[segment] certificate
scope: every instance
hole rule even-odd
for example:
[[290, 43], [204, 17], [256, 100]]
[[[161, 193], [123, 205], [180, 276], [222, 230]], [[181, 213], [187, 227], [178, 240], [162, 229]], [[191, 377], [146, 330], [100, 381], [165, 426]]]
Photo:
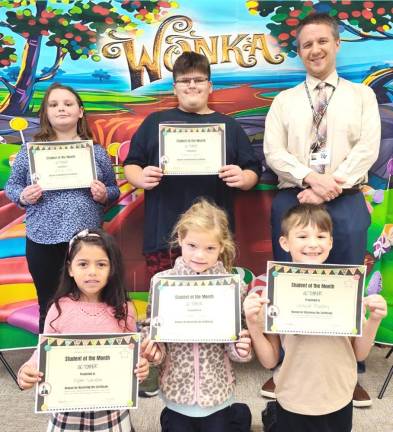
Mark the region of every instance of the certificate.
[[271, 301], [266, 305], [265, 322], [265, 332], [270, 333], [340, 336], [362, 336], [362, 304], [366, 270], [364, 265], [313, 265], [279, 262], [268, 262], [267, 269], [268, 280], [267, 291], [267, 297]]
[[27, 142], [27, 150], [30, 173], [32, 184], [39, 184], [43, 190], [55, 190], [85, 188], [90, 187], [91, 182], [97, 178], [94, 154], [94, 143], [90, 140], [83, 141], [55, 142]]
[[37, 413], [45, 412], [92, 411], [128, 409], [137, 408], [137, 401], [138, 383], [134, 371], [138, 360], [140, 335], [136, 333], [100, 334], [67, 334], [58, 335], [52, 334], [40, 335], [38, 348], [39, 356], [39, 370], [44, 373], [42, 381], [37, 385], [35, 411]]
[[152, 340], [167, 342], [232, 342], [237, 340], [241, 327], [240, 294], [240, 280], [239, 275], [168, 276], [154, 277], [152, 283], [152, 300], [150, 334]]
[[226, 164], [225, 125], [220, 123], [214, 124], [171, 124], [165, 123], [159, 125], [159, 163], [165, 175], [209, 175], [218, 174], [220, 168]]

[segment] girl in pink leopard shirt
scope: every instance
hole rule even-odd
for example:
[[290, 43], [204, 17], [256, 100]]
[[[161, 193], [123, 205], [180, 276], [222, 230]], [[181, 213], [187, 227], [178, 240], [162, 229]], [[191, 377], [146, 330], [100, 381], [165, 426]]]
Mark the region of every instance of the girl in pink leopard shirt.
[[[235, 385], [235, 377], [230, 361], [246, 362], [251, 360], [252, 355], [250, 338], [247, 330], [242, 330], [236, 343], [162, 343], [148, 342], [143, 355], [151, 362], [160, 365], [160, 394], [166, 406], [161, 415], [162, 432], [244, 432], [249, 432], [251, 417], [248, 407], [243, 404], [234, 404], [233, 392]], [[216, 206], [204, 200], [200, 200], [181, 216], [173, 231], [174, 245], [181, 247], [181, 255], [176, 261], [173, 269], [158, 273], [154, 278], [166, 275], [209, 275], [230, 273], [235, 256], [235, 246], [225, 212]], [[150, 316], [150, 300], [147, 314]]]

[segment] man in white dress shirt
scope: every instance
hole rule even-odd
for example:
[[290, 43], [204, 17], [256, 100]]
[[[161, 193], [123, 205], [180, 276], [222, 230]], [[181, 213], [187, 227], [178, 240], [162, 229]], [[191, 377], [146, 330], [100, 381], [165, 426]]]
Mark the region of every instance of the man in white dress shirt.
[[[378, 157], [381, 129], [380, 117], [376, 97], [372, 89], [362, 84], [353, 83], [338, 76], [336, 69], [336, 57], [340, 47], [338, 21], [326, 14], [314, 14], [305, 18], [297, 27], [297, 39], [298, 55], [302, 60], [307, 73], [306, 80], [295, 87], [281, 92], [274, 100], [267, 115], [264, 142], [264, 150], [267, 163], [277, 175], [279, 191], [273, 202], [271, 217], [274, 260], [290, 261], [290, 256], [279, 246], [281, 219], [288, 209], [299, 203], [324, 203], [333, 221], [333, 247], [327, 262], [339, 264], [363, 264], [367, 242], [367, 230], [370, 223], [370, 216], [363, 196], [358, 187], [367, 181], [368, 170]], [[354, 406], [367, 406], [372, 403], [366, 392], [357, 385], [354, 396]], [[271, 381], [265, 392], [263, 386], [261, 394], [272, 395]]]

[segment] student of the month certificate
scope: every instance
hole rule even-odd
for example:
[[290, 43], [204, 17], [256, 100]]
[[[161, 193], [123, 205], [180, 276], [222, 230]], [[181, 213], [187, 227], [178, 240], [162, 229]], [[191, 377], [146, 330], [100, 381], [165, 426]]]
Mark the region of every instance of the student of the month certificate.
[[99, 335], [95, 334], [61, 335], [40, 335], [38, 348], [39, 352], [39, 369], [44, 375], [42, 381], [37, 385], [35, 413], [46, 412], [89, 411], [114, 410], [137, 408], [138, 381], [134, 373], [139, 353], [140, 335], [136, 333], [120, 333]]
[[150, 331], [150, 336], [152, 340], [167, 342], [233, 342], [237, 340], [241, 327], [240, 296], [240, 279], [238, 275], [232, 274], [228, 275], [169, 276], [154, 277], [152, 283], [152, 301]]
[[220, 168], [226, 164], [226, 155], [225, 124], [218, 123], [216, 124], [172, 124], [164, 123], [159, 125], [159, 159], [160, 165], [165, 175], [209, 175], [218, 174]]
[[338, 336], [362, 336], [362, 310], [364, 285], [366, 272], [365, 266], [349, 265], [332, 265], [328, 264], [312, 265], [283, 262], [268, 262], [267, 271], [268, 278], [267, 297], [270, 301], [266, 306], [265, 321], [265, 332], [270, 333]]
[[84, 141], [52, 142], [27, 142], [27, 150], [30, 173], [32, 184], [39, 184], [43, 190], [55, 190], [85, 188], [90, 187], [92, 181], [97, 179], [96, 168], [94, 154], [94, 143], [90, 140], [82, 140]]

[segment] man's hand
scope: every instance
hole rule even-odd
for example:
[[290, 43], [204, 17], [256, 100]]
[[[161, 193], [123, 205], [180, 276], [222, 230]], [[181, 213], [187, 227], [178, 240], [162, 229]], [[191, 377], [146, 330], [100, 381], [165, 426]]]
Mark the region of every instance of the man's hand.
[[300, 192], [297, 196], [299, 203], [304, 204], [313, 204], [318, 205], [323, 203], [324, 202], [323, 198], [316, 194], [311, 188], [307, 188]]
[[330, 174], [322, 174], [315, 172], [311, 172], [304, 178], [304, 182], [308, 184], [316, 195], [320, 196], [324, 201], [330, 201], [336, 198], [341, 194], [342, 190], [342, 184], [345, 183], [345, 180], [335, 177]]

